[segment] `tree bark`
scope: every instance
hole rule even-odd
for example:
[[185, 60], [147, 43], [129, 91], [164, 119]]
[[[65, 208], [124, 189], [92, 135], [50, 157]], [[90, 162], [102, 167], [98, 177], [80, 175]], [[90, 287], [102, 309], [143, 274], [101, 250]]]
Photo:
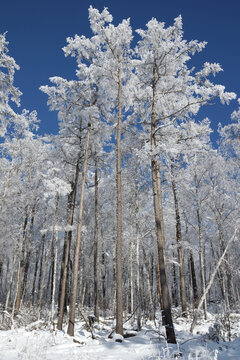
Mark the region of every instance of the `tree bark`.
[[15, 317], [18, 313], [20, 308], [21, 297], [22, 291], [22, 281], [24, 264], [25, 248], [26, 241], [27, 227], [28, 219], [27, 210], [27, 206], [25, 210], [26, 214], [23, 228], [23, 236], [22, 240], [20, 256], [19, 263], [17, 281], [17, 290], [15, 300], [14, 311], [14, 313]]
[[[234, 288], [232, 280], [232, 276], [229, 264], [228, 254], [226, 254], [224, 266], [223, 264], [222, 268], [222, 272], [221, 270], [223, 281], [223, 289], [224, 287], [226, 291], [227, 289], [227, 294], [225, 294], [226, 303], [229, 308], [229, 310], [233, 303], [234, 293]], [[216, 211], [216, 209], [214, 212], [216, 224], [217, 224], [219, 236], [220, 248], [221, 254], [224, 252], [225, 248], [225, 243], [222, 226], [221, 219], [222, 221], [221, 217], [218, 221], [218, 217]], [[224, 274], [225, 275], [227, 276], [225, 278]]]
[[5, 302], [4, 310], [7, 311], [8, 311], [8, 306], [11, 292], [13, 281], [14, 274], [15, 268], [16, 259], [17, 259], [16, 251], [15, 250], [13, 261], [11, 273], [9, 284], [9, 286]]
[[94, 238], [94, 314], [97, 320], [98, 322], [99, 320], [99, 306], [98, 285], [98, 175], [97, 162], [95, 162], [95, 217]]
[[25, 263], [23, 281], [23, 297], [22, 295], [23, 300], [26, 299], [27, 284], [28, 272], [30, 264], [31, 251], [32, 247], [33, 235], [34, 220], [35, 214], [36, 203], [35, 203], [32, 209], [31, 219], [30, 223], [30, 227], [28, 239], [27, 250]]
[[[198, 230], [199, 234], [199, 252], [200, 270], [201, 280], [202, 294], [206, 293], [205, 292], [205, 286], [206, 288], [205, 281], [204, 262], [203, 248], [202, 239], [202, 237], [201, 221], [200, 216], [200, 210], [198, 206], [197, 211]], [[207, 317], [207, 304], [206, 297], [203, 302], [204, 316], [206, 321]]]
[[171, 307], [166, 271], [165, 250], [164, 225], [163, 219], [162, 204], [162, 194], [160, 176], [160, 170], [159, 161], [154, 153], [156, 145], [155, 131], [156, 129], [156, 105], [157, 95], [156, 91], [157, 73], [156, 63], [153, 68], [153, 72], [152, 91], [153, 89], [151, 124], [151, 144], [152, 158], [151, 162], [152, 178], [153, 196], [155, 219], [156, 232], [157, 246], [158, 251], [157, 251], [159, 263], [160, 271], [160, 277], [161, 289], [163, 312], [164, 319], [166, 332], [167, 342], [170, 343], [176, 343], [176, 340], [174, 328], [172, 320]]
[[34, 305], [34, 301], [36, 288], [37, 270], [38, 272], [39, 261], [40, 259], [38, 255], [37, 254], [35, 261], [34, 276], [33, 280], [33, 284], [31, 294], [31, 300], [30, 300], [32, 305]]
[[101, 254], [102, 254], [101, 259], [101, 268], [102, 286], [102, 307], [103, 315], [105, 318], [106, 314], [106, 310], [107, 306], [106, 301], [106, 274], [105, 257], [104, 241], [103, 234], [103, 230], [101, 227], [101, 245], [102, 249]]
[[41, 310], [43, 297], [44, 293], [45, 285], [45, 279], [49, 262], [50, 257], [53, 250], [54, 239], [55, 235], [55, 229], [57, 220], [58, 208], [59, 196], [57, 193], [56, 198], [56, 202], [54, 215], [52, 228], [52, 232], [50, 246], [46, 257], [45, 264], [43, 271], [43, 275], [42, 275], [40, 291], [38, 304], [39, 306], [39, 316]]
[[191, 249], [190, 252], [190, 263], [191, 275], [193, 291], [193, 307], [196, 309], [199, 301], [198, 293], [197, 282], [195, 270], [194, 261], [193, 255]]
[[178, 288], [176, 272], [176, 266], [174, 262], [172, 265], [173, 276], [172, 287], [172, 301], [175, 305], [175, 307], [178, 307], [178, 294], [177, 290]]
[[91, 125], [89, 122], [88, 126], [86, 142], [85, 149], [84, 161], [82, 175], [81, 194], [80, 198], [79, 211], [78, 220], [77, 235], [75, 251], [74, 267], [73, 280], [73, 286], [72, 293], [70, 310], [68, 326], [67, 332], [69, 336], [74, 336], [75, 313], [77, 296], [78, 286], [78, 279], [79, 261], [79, 257], [81, 242], [82, 228], [83, 212], [84, 196], [86, 176], [87, 169], [88, 153], [89, 144], [90, 140], [90, 135]]
[[135, 196], [135, 202], [136, 222], [136, 267], [137, 267], [136, 271], [136, 275], [137, 295], [137, 307], [138, 305], [137, 314], [137, 325], [138, 331], [140, 331], [142, 326], [141, 321], [141, 314], [142, 306], [141, 301], [140, 280], [140, 233], [141, 235], [140, 226], [139, 220], [138, 218], [139, 214], [139, 210], [138, 189], [138, 182], [139, 184], [138, 175], [138, 169], [136, 166], [136, 175]]
[[51, 321], [53, 328], [54, 331], [55, 329], [54, 319], [55, 309], [55, 302], [56, 278], [57, 272], [58, 248], [58, 229], [56, 232], [56, 237], [55, 244], [53, 244], [54, 258], [53, 273], [53, 277], [52, 294], [51, 312]]
[[141, 241], [141, 246], [143, 254], [144, 263], [146, 271], [147, 278], [147, 282], [149, 295], [149, 305], [150, 309], [149, 316], [149, 320], [154, 320], [155, 318], [154, 306], [153, 299], [152, 290], [151, 277], [150, 272], [149, 265], [147, 261], [147, 257], [144, 246], [143, 241]]
[[[68, 273], [70, 256], [70, 252], [72, 235], [72, 229], [66, 233], [64, 244], [64, 248], [61, 269], [61, 274], [59, 294], [59, 301], [58, 312], [59, 310], [58, 318], [57, 329], [62, 330], [63, 319], [64, 313], [64, 306], [66, 302], [66, 293]], [[78, 159], [76, 166], [74, 182], [72, 186], [72, 191], [69, 198], [69, 205], [68, 203], [69, 210], [68, 221], [68, 225], [72, 226], [73, 224], [74, 213], [75, 207], [77, 187], [78, 183], [79, 171], [79, 166], [80, 156]]]
[[116, 167], [116, 173], [117, 207], [117, 231], [116, 254], [116, 333], [123, 335], [123, 316], [122, 283], [122, 191], [121, 168], [121, 145], [122, 123], [122, 81], [121, 68], [119, 64], [118, 73], [118, 114], [117, 137], [117, 144]]
[[184, 274], [183, 265], [183, 255], [182, 242], [181, 223], [179, 207], [175, 177], [174, 169], [173, 160], [171, 160], [171, 173], [172, 181], [171, 179], [172, 188], [174, 199], [175, 210], [176, 226], [176, 238], [178, 249], [179, 274], [180, 280], [180, 295], [183, 315], [186, 315], [187, 306], [186, 297], [186, 291]]
[[40, 263], [38, 279], [37, 296], [39, 302], [40, 289], [41, 289], [42, 272], [43, 264], [44, 253], [45, 243], [46, 235], [44, 234], [42, 235], [41, 244], [41, 254]]

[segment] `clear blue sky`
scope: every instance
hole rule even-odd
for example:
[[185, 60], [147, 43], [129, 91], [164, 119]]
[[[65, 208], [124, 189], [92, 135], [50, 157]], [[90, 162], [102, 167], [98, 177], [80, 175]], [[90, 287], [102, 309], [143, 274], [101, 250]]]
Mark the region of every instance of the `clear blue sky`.
[[[236, 0], [221, 1], [217, 0], [203, 0], [199, 1], [189, 0], [149, 0], [145, 1], [139, 0], [54, 0], [6, 0], [1, 2], [0, 9], [0, 34], [8, 30], [7, 39], [9, 43], [9, 55], [13, 56], [21, 69], [16, 73], [15, 84], [23, 92], [22, 101], [22, 107], [31, 110], [36, 109], [41, 123], [40, 133], [57, 133], [57, 112], [49, 112], [46, 104], [47, 96], [39, 91], [39, 86], [49, 84], [48, 78], [55, 75], [70, 79], [75, 78], [76, 61], [69, 57], [65, 58], [62, 49], [66, 42], [66, 37], [77, 34], [91, 36], [88, 20], [88, 7], [92, 5], [100, 10], [106, 5], [114, 18], [114, 24], [118, 24], [122, 19], [130, 17], [133, 30], [142, 27], [153, 17], [160, 21], [164, 21], [167, 25], [171, 25], [175, 17], [181, 14], [183, 18], [184, 36], [187, 40], [195, 39], [208, 42], [207, 48], [200, 54], [194, 56], [191, 65], [198, 67], [206, 61], [220, 63], [225, 71], [217, 76], [215, 81], [224, 85], [228, 91], [235, 91], [240, 98], [240, 2]], [[217, 103], [213, 106], [208, 106], [198, 114], [202, 118], [206, 116], [210, 118], [215, 129], [220, 121], [225, 124], [229, 121], [231, 112], [238, 107], [235, 101], [229, 106], [224, 106]]]

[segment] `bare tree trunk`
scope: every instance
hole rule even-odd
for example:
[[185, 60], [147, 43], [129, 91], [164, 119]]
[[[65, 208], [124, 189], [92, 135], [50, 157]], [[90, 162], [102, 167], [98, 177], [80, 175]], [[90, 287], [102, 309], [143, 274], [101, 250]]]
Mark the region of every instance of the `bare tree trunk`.
[[3, 256], [1, 253], [0, 258], [0, 290], [1, 288], [0, 293], [0, 300], [3, 295]]
[[39, 300], [39, 296], [41, 287], [42, 273], [43, 263], [44, 253], [45, 243], [46, 235], [44, 234], [42, 235], [41, 244], [41, 252], [40, 265], [38, 279], [37, 296], [38, 302]]
[[142, 326], [141, 315], [142, 306], [141, 301], [141, 296], [140, 277], [140, 259], [139, 240], [139, 236], [137, 233], [136, 255], [136, 263], [137, 269], [136, 276], [137, 294], [137, 307], [138, 305], [137, 314], [137, 327], [138, 331], [140, 331]]
[[194, 260], [193, 255], [191, 249], [189, 254], [190, 260], [189, 258], [190, 263], [191, 275], [193, 291], [193, 304], [194, 308], [196, 308], [198, 304], [199, 300], [198, 293], [197, 283], [195, 271]]
[[33, 233], [34, 222], [35, 212], [36, 203], [35, 203], [32, 209], [31, 219], [30, 226], [29, 234], [28, 239], [27, 249], [25, 265], [24, 269], [23, 284], [23, 292], [22, 299], [25, 299], [26, 297], [27, 284], [28, 272], [30, 263], [31, 251], [32, 249]]
[[157, 294], [157, 299], [160, 306], [161, 310], [163, 310], [162, 299], [161, 289], [160, 276], [160, 265], [158, 250], [158, 246], [156, 241], [156, 265], [155, 270], [156, 268], [156, 278]]
[[52, 228], [52, 233], [50, 245], [48, 252], [46, 257], [45, 264], [41, 281], [41, 284], [39, 298], [38, 304], [39, 308], [39, 317], [40, 315], [41, 308], [42, 306], [42, 302], [45, 286], [45, 279], [49, 262], [50, 257], [53, 250], [54, 239], [55, 235], [55, 229], [57, 220], [58, 208], [59, 196], [57, 193], [56, 198], [56, 202], [54, 216]]
[[[191, 276], [193, 295], [193, 307], [194, 309], [197, 308], [199, 300], [197, 282], [195, 270], [194, 259], [193, 254], [191, 249], [190, 248], [189, 255], [189, 261]], [[185, 226], [185, 236], [187, 241], [189, 241], [188, 232], [188, 222], [186, 214], [184, 212]]]
[[110, 305], [111, 303], [110, 308], [112, 308], [112, 312], [115, 313], [116, 313], [116, 247], [112, 249], [112, 257], [113, 261], [112, 262], [112, 284], [111, 293], [110, 300], [111, 298]]
[[[129, 269], [130, 274], [129, 278], [130, 284], [129, 282], [130, 288], [130, 314], [133, 314], [134, 312], [134, 283], [133, 266], [133, 240], [131, 235], [129, 254]], [[131, 320], [134, 321], [134, 317], [133, 316]], [[133, 323], [132, 324], [133, 326]]]
[[98, 174], [97, 163], [95, 160], [95, 217], [94, 238], [94, 314], [97, 320], [98, 322], [99, 320], [99, 306], [98, 285]]
[[[200, 270], [201, 280], [202, 294], [206, 293], [205, 292], [205, 287], [206, 287], [205, 283], [204, 258], [203, 250], [202, 237], [201, 221], [200, 216], [200, 210], [198, 206], [197, 208], [197, 219], [198, 223], [199, 239], [199, 252]], [[204, 316], [205, 320], [207, 320], [207, 304], [206, 297], [203, 302]]]
[[[226, 293], [225, 280], [223, 272], [220, 266], [220, 268], [217, 273], [218, 278], [219, 282], [220, 290], [221, 288], [222, 300], [223, 298], [227, 306], [228, 311], [229, 309], [228, 297], [227, 299], [226, 297]], [[220, 257], [218, 252], [215, 253], [212, 240], [210, 240], [210, 242], [212, 253], [212, 257], [214, 260], [214, 266], [218, 265], [217, 264], [217, 260]], [[210, 272], [211, 274], [211, 271]], [[209, 292], [210, 294], [210, 291]]]
[[[226, 260], [223, 266], [222, 267], [222, 271], [221, 271], [223, 279], [223, 286], [226, 292], [227, 289], [227, 295], [225, 292], [225, 298], [228, 308], [230, 308], [233, 302], [234, 289], [232, 281], [232, 275], [229, 266], [228, 254], [226, 254]], [[218, 228], [220, 246], [221, 254], [224, 252], [225, 248], [225, 244], [223, 232], [221, 223], [217, 219], [216, 209], [215, 211], [215, 217]], [[226, 277], [223, 275], [226, 274]]]
[[[57, 328], [58, 330], [62, 330], [63, 319], [64, 313], [64, 306], [66, 302], [66, 293], [68, 273], [70, 256], [70, 251], [72, 235], [72, 229], [66, 233], [64, 244], [64, 248], [61, 269], [61, 276], [59, 294], [59, 310]], [[72, 185], [72, 191], [69, 198], [69, 210], [68, 225], [72, 226], [73, 224], [74, 213], [75, 207], [77, 187], [78, 183], [79, 171], [79, 166], [80, 156], [78, 159], [76, 166], [74, 183]]]
[[79, 261], [79, 257], [81, 242], [82, 228], [83, 212], [84, 196], [85, 186], [87, 167], [88, 156], [88, 152], [90, 137], [91, 124], [89, 122], [88, 126], [86, 142], [85, 151], [84, 161], [82, 175], [81, 194], [80, 199], [78, 220], [77, 235], [75, 251], [74, 267], [73, 280], [73, 286], [72, 293], [70, 310], [68, 326], [67, 332], [69, 336], [74, 336], [74, 332], [75, 314], [77, 296], [78, 286], [78, 279]]
[[139, 211], [138, 190], [138, 169], [136, 169], [137, 178], [136, 185], [136, 192], [135, 194], [136, 198], [135, 202], [136, 206], [135, 211], [136, 209], [136, 264], [137, 268], [136, 275], [137, 295], [137, 307], [138, 305], [137, 314], [137, 327], [138, 331], [140, 331], [142, 326], [141, 323], [141, 312], [142, 308], [141, 299], [140, 278], [140, 234], [141, 234], [139, 221], [138, 217]]
[[116, 167], [116, 174], [117, 204], [117, 231], [116, 254], [116, 333], [123, 335], [123, 315], [122, 282], [122, 191], [121, 168], [121, 145], [122, 123], [122, 79], [121, 68], [119, 64], [118, 73], [118, 114], [117, 137], [117, 144]]
[[8, 307], [9, 301], [10, 296], [13, 282], [14, 273], [15, 269], [15, 265], [17, 256], [17, 252], [15, 250], [14, 255], [12, 267], [10, 279], [9, 286], [5, 302], [5, 306], [4, 307], [5, 311], [8, 311]]
[[26, 214], [23, 228], [23, 235], [21, 247], [20, 255], [18, 272], [17, 283], [17, 290], [15, 300], [14, 311], [14, 315], [17, 315], [19, 311], [21, 299], [22, 289], [22, 282], [24, 263], [25, 249], [26, 239], [27, 227], [28, 219], [27, 210], [27, 206], [25, 210]]
[[171, 173], [172, 181], [171, 179], [172, 188], [174, 199], [175, 208], [176, 228], [176, 239], [178, 247], [178, 258], [179, 266], [180, 288], [180, 293], [182, 309], [183, 316], [186, 315], [187, 306], [186, 299], [186, 293], [185, 282], [183, 266], [183, 255], [182, 242], [181, 223], [180, 216], [178, 199], [177, 195], [177, 191], [175, 178], [174, 169], [173, 158], [171, 161]]
[[40, 257], [39, 259], [38, 253], [35, 260], [34, 276], [33, 280], [33, 284], [31, 294], [31, 300], [30, 300], [32, 305], [34, 305], [34, 301], [36, 288], [36, 284], [37, 274], [39, 263]]
[[[165, 248], [164, 227], [162, 207], [162, 196], [160, 176], [160, 169], [159, 162], [156, 157], [156, 155], [153, 155], [151, 161], [152, 177], [153, 197], [155, 217], [156, 235], [157, 242], [158, 256], [160, 271], [160, 277], [161, 289], [163, 312], [164, 319], [165, 323], [167, 342], [170, 343], [176, 343], [176, 340], [174, 328], [172, 320], [171, 307], [167, 279], [166, 267], [165, 254]], [[152, 83], [153, 95], [152, 105], [151, 126], [151, 145], [152, 155], [154, 153], [156, 145], [155, 131], [156, 129], [156, 87], [157, 75], [156, 64], [153, 69], [153, 79]]]
[[172, 267], [173, 271], [173, 275], [172, 292], [172, 301], [175, 305], [175, 307], [178, 307], [178, 294], [177, 290], [178, 288], [176, 272], [176, 266], [173, 262]]
[[[56, 237], [55, 244], [53, 244], [53, 251], [55, 255], [54, 258], [53, 274], [53, 278], [52, 295], [51, 312], [51, 321], [53, 328], [54, 331], [55, 329], [54, 317], [55, 309], [55, 299], [56, 281], [57, 270], [58, 250], [58, 228], [56, 232]], [[55, 252], [54, 250], [55, 248]]]
[[145, 315], [146, 312], [146, 304], [145, 287], [144, 270], [144, 268], [142, 264], [140, 267], [141, 285], [141, 300], [142, 308]]
[[102, 248], [101, 265], [102, 265], [101, 268], [102, 286], [102, 305], [103, 315], [105, 318], [106, 314], [106, 273], [105, 258], [104, 241], [103, 234], [103, 230], [101, 227], [101, 244]]
[[147, 278], [147, 282], [149, 295], [149, 301], [150, 313], [149, 318], [150, 320], [154, 320], [155, 318], [154, 306], [152, 292], [151, 278], [149, 266], [147, 259], [147, 257], [143, 243], [143, 241], [141, 241], [141, 246], [143, 254], [144, 263], [146, 271]]
[[[196, 207], [197, 217], [198, 230], [199, 240], [199, 252], [200, 272], [201, 282], [202, 294], [206, 293], [205, 292], [206, 281], [205, 280], [205, 272], [204, 267], [205, 269], [204, 262], [203, 244], [202, 235], [202, 230], [200, 212], [200, 206], [199, 193], [197, 177], [196, 168], [196, 164], [195, 165], [194, 168], [194, 179], [197, 208]], [[204, 313], [205, 321], [207, 318], [207, 302], [205, 297], [203, 304]], [[194, 162], [196, 163], [196, 157]]]

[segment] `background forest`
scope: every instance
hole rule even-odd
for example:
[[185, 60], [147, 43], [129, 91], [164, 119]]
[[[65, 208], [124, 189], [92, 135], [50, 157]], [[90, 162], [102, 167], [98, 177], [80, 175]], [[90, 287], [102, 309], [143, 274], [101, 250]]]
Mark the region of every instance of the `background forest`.
[[217, 83], [217, 74], [223, 70], [219, 64], [205, 61], [200, 70], [194, 68], [194, 55], [204, 50], [206, 42], [184, 40], [181, 15], [176, 18], [170, 27], [154, 18], [142, 29], [132, 31], [129, 18], [114, 26], [112, 17], [106, 8], [101, 12], [90, 6], [89, 19], [92, 37], [78, 36], [68, 38], [63, 53], [76, 59], [76, 77], [70, 81], [58, 76], [50, 78], [51, 85], [42, 85], [40, 90], [46, 94], [49, 109], [57, 112], [59, 131], [56, 135], [38, 135], [37, 130], [41, 124], [35, 111], [24, 110], [20, 113], [14, 104], [20, 105], [21, 92], [14, 83], [15, 72], [20, 69], [8, 50], [7, 34], [0, 35], [0, 205], [1, 211], [0, 244], [0, 280], [1, 328], [6, 330], [28, 313], [31, 319], [50, 320], [52, 328], [61, 330], [66, 323], [68, 335], [74, 335], [75, 317], [82, 316], [90, 328], [92, 320], [111, 317], [116, 318], [116, 334], [124, 335], [123, 322], [130, 317], [135, 329], [140, 330], [144, 321], [156, 319], [157, 313], [161, 311], [167, 343], [176, 343], [172, 309], [192, 321], [192, 332], [199, 316], [208, 320], [208, 309], [225, 314], [239, 311], [239, 203], [240, 110], [237, 104], [227, 125], [219, 125], [217, 143], [210, 140], [214, 130], [208, 117], [198, 121], [196, 117], [201, 108], [220, 102], [224, 108], [238, 96], [226, 91], [224, 86]]

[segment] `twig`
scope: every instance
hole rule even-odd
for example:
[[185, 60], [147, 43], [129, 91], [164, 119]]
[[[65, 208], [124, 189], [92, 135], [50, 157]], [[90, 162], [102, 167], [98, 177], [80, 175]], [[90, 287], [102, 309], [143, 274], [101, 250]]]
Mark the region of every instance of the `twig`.
[[191, 325], [190, 332], [193, 333], [193, 330], [196, 324], [198, 313], [202, 305], [207, 294], [213, 283], [214, 279], [221, 264], [227, 252], [230, 245], [234, 240], [238, 231], [239, 231], [240, 225], [238, 225], [235, 230], [231, 238], [228, 242], [222, 255], [219, 260], [213, 273], [206, 288], [204, 294], [203, 292], [202, 298], [201, 298], [197, 308]]
[[[138, 305], [130, 316], [130, 317], [126, 319], [123, 323], [124, 324], [130, 320], [137, 310], [139, 306], [140, 305]], [[112, 334], [115, 332], [116, 328], [115, 326], [114, 328], [108, 336], [108, 338], [112, 338]]]
[[80, 308], [80, 306], [78, 306], [78, 311], [79, 309], [80, 314], [84, 320], [88, 329], [91, 333], [92, 337], [92, 339], [96, 339], [96, 337], [93, 332], [91, 327], [85, 316], [82, 312]]

